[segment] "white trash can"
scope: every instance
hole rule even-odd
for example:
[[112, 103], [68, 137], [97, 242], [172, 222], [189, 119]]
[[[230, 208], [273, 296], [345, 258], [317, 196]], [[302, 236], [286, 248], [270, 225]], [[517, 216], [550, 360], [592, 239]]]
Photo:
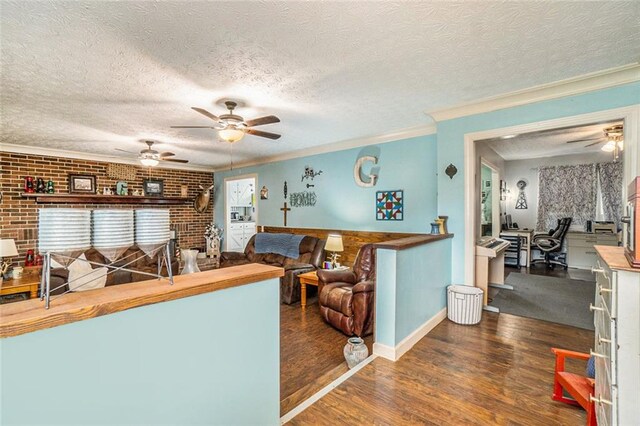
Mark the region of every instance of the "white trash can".
[[448, 312], [447, 313], [448, 319], [456, 323], [466, 325], [472, 325], [480, 322], [483, 308], [483, 293], [482, 289], [476, 287], [461, 285], [449, 285], [447, 289]]

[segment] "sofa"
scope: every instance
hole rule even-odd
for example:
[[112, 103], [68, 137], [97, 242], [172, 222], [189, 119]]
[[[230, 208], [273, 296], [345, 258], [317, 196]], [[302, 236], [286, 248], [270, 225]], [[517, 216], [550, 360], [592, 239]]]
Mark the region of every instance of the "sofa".
[[295, 259], [286, 257], [280, 254], [270, 253], [259, 254], [255, 252], [255, 235], [251, 237], [246, 246], [244, 252], [221, 252], [220, 265], [221, 268], [252, 263], [260, 263], [284, 268], [285, 272], [284, 276], [280, 280], [280, 290], [281, 302], [285, 304], [292, 304], [300, 301], [300, 288], [298, 276], [303, 273], [309, 272], [320, 268], [324, 257], [324, 249], [325, 241], [312, 236], [304, 236], [300, 243], [299, 250], [299, 256]]
[[[153, 279], [153, 277], [138, 273], [123, 270], [111, 271], [107, 276], [105, 287], [109, 286]], [[68, 290], [68, 285], [64, 284], [68, 281], [69, 270], [60, 267], [51, 269], [51, 282], [50, 286], [52, 295], [61, 294]], [[157, 255], [152, 259], [145, 255], [130, 265], [126, 266], [127, 268], [154, 274], [157, 274]], [[121, 266], [145, 254], [134, 246], [126, 251], [114, 265]], [[105, 264], [110, 263], [101, 253], [94, 249], [90, 248], [84, 252], [85, 258], [90, 261]], [[179, 273], [179, 266], [178, 261], [174, 259], [172, 262], [172, 271], [175, 276]], [[167, 276], [167, 271], [164, 265], [161, 272], [162, 276]], [[101, 266], [92, 265], [93, 270]]]
[[348, 336], [355, 335], [359, 337], [363, 337], [373, 332], [374, 318], [375, 275], [376, 271], [375, 247], [372, 243], [362, 246], [357, 256], [352, 270], [321, 270], [317, 271], [318, 279], [319, 302], [321, 317], [328, 323]]

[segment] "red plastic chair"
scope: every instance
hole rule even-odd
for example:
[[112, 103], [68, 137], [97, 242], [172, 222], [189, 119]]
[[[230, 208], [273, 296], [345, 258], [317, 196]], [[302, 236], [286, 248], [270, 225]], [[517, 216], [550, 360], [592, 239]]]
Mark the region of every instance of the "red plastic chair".
[[[555, 348], [550, 349], [556, 356], [554, 380], [554, 389], [552, 399], [567, 404], [580, 406], [587, 411], [587, 426], [597, 426], [594, 404], [589, 397], [594, 394], [594, 380], [590, 378], [565, 371], [565, 358], [573, 358], [587, 361], [591, 356], [588, 354]], [[568, 398], [563, 395], [563, 388], [569, 395], [573, 398]]]

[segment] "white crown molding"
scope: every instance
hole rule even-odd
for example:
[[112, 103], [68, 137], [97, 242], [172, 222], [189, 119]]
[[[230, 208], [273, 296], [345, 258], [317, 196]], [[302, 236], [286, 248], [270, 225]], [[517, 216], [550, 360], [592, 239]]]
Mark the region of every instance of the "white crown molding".
[[[294, 151], [285, 154], [281, 154], [247, 162], [235, 164], [233, 169], [236, 169], [287, 160], [315, 155], [346, 150], [370, 145], [388, 143], [416, 137], [428, 135], [436, 133], [437, 129], [435, 123], [431, 123], [384, 134], [351, 139]], [[228, 171], [231, 168], [227, 166], [215, 169], [216, 172]]]
[[640, 81], [640, 64], [635, 63], [619, 67], [613, 68], [529, 88], [483, 99], [440, 110], [430, 111], [425, 111], [426, 114], [438, 122], [517, 106], [574, 95]]
[[[129, 164], [143, 167], [137, 159], [81, 152], [25, 145], [7, 144], [3, 142], [0, 146], [0, 152], [6, 152], [23, 154], [40, 155], [54, 157], [68, 158], [104, 162], [124, 164]], [[213, 172], [213, 167], [192, 164], [170, 163], [168, 162], [154, 167], [154, 168], [209, 172]]]

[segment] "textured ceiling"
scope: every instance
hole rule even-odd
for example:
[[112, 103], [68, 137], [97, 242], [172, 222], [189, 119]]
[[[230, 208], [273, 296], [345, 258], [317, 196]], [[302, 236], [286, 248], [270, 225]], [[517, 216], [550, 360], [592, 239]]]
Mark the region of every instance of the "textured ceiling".
[[[505, 160], [515, 160], [576, 154], [585, 154], [589, 153], [600, 154], [605, 158], [613, 158], [613, 154], [601, 152], [601, 148], [606, 140], [602, 129], [624, 123], [616, 121], [607, 123], [603, 123], [534, 132], [517, 135], [512, 138], [494, 138], [478, 142], [486, 143], [499, 155]], [[599, 138], [595, 140], [571, 143], [566, 142], [574, 140], [592, 139]], [[587, 147], [587, 145], [600, 141], [603, 143]]]
[[224, 112], [215, 102], [222, 98], [242, 99], [249, 107], [236, 110], [247, 118], [276, 113], [283, 122], [261, 128], [284, 135], [278, 142], [249, 136], [234, 146], [234, 161], [241, 162], [343, 140], [384, 133], [429, 123], [423, 112], [631, 63], [640, 59], [640, 2], [293, 2], [109, 2], [5, 1], [1, 2], [1, 142], [123, 156], [115, 148], [136, 151], [142, 148], [139, 139], [150, 138], [164, 143], [157, 148], [170, 149], [193, 163], [216, 167], [229, 163], [229, 145], [217, 142], [212, 130], [170, 130], [169, 125], [207, 125], [208, 120], [188, 108], [202, 106], [217, 115]]

